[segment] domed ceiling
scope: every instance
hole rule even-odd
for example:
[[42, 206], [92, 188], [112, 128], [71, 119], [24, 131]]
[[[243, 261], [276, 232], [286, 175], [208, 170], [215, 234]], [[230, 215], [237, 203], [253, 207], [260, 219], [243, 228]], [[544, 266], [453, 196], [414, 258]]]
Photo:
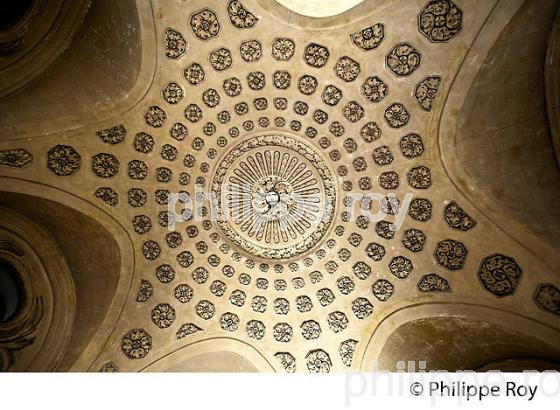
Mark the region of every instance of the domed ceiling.
[[[505, 324], [517, 331], [516, 316], [538, 324], [558, 338], [560, 303], [557, 248], [524, 228], [506, 229], [514, 219], [483, 206], [476, 183], [456, 171], [443, 139], [456, 132], [461, 100], [452, 99], [471, 83], [484, 60], [480, 44], [497, 39], [523, 2], [425, 0], [367, 1], [338, 16], [316, 19], [299, 15], [275, 2], [254, 0], [208, 1], [153, 1], [138, 8], [143, 41], [142, 59], [154, 61], [155, 68], [144, 62], [137, 80], [148, 90], [133, 105], [126, 98], [101, 123], [82, 113], [49, 130], [49, 120], [42, 121], [43, 136], [28, 129], [16, 135], [5, 126], [0, 146], [2, 189], [15, 193], [23, 187], [39, 196], [44, 188], [55, 189], [54, 199], [68, 195], [95, 207], [127, 232], [124, 242], [133, 249], [129, 283], [116, 293], [123, 297], [103, 340], [99, 352], [86, 351], [73, 370], [131, 371], [178, 368], [169, 355], [191, 348], [198, 367], [208, 352], [218, 352], [216, 358], [240, 355], [250, 362], [236, 370], [324, 372], [363, 368], [376, 329], [395, 313], [411, 307], [431, 305], [443, 315], [452, 304], [512, 313]], [[87, 242], [81, 244], [85, 254], [91, 251]]]

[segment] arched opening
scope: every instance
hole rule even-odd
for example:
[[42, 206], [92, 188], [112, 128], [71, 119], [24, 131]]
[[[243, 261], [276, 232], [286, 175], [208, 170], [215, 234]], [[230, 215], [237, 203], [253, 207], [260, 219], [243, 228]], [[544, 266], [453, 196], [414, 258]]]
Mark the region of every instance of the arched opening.
[[23, 18], [31, 8], [33, 4], [34, 0], [20, 0], [16, 1], [9, 1], [5, 2], [2, 6], [2, 10], [0, 14], [0, 31], [7, 30], [14, 26], [23, 19]]
[[13, 319], [16, 316], [20, 309], [24, 299], [24, 293], [20, 278], [16, 269], [12, 264], [4, 260], [0, 260], [0, 323], [6, 323]]

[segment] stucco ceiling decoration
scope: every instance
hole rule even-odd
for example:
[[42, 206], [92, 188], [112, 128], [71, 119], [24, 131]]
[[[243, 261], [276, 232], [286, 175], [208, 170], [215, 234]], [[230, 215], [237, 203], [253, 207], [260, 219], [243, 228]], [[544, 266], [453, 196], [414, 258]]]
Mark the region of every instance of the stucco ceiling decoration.
[[[121, 316], [102, 353], [91, 360], [91, 371], [132, 371], [144, 369], [188, 345], [200, 350], [206, 341], [228, 347], [230, 338], [247, 346], [275, 371], [330, 372], [357, 368], [373, 326], [401, 307], [432, 302], [470, 302], [531, 316], [537, 321], [558, 323], [560, 286], [544, 264], [503, 234], [452, 185], [442, 165], [437, 144], [439, 120], [455, 75], [495, 1], [367, 1], [350, 11], [333, 26], [291, 13], [276, 3], [255, 0], [210, 2], [196, 0], [172, 3], [153, 0], [157, 15], [158, 66], [151, 90], [137, 106], [125, 114], [72, 136], [56, 135], [33, 142], [7, 141], [0, 144], [1, 175], [35, 181], [61, 189], [94, 203], [127, 228], [135, 250], [133, 287]], [[213, 220], [211, 206], [207, 202], [183, 214], [180, 194], [196, 197], [197, 188], [216, 195], [218, 210], [226, 209], [226, 220]], [[360, 199], [351, 213], [353, 195], [381, 194], [378, 201]], [[358, 211], [362, 208], [385, 217], [373, 222]], [[244, 208], [236, 206], [246, 197], [257, 198]]]

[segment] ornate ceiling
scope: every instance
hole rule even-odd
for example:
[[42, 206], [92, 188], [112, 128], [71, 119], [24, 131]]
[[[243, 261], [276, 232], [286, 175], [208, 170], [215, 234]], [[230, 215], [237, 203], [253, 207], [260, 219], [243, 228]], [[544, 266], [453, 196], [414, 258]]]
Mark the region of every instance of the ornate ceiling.
[[[491, 321], [494, 311], [514, 331], [524, 322], [535, 326], [535, 338], [558, 340], [560, 305], [557, 249], [482, 197], [474, 181], [462, 174], [448, 148], [455, 133], [465, 91], [484, 62], [481, 43], [495, 41], [524, 2], [423, 0], [366, 1], [342, 15], [317, 20], [299, 15], [272, 1], [152, 1], [152, 7], [139, 7], [143, 43], [142, 70], [137, 79], [147, 91], [132, 104], [125, 97], [112, 114], [91, 124], [87, 114], [57, 120], [13, 134], [22, 124], [4, 128], [0, 144], [1, 190], [46, 198], [79, 211], [103, 225], [115, 237], [114, 250], [122, 262], [114, 298], [99, 331], [70, 369], [114, 371], [165, 370], [184, 359], [215, 351], [242, 355], [257, 371], [320, 372], [368, 369], [385, 342], [376, 342], [377, 330], [389, 323], [402, 324], [397, 313], [410, 308], [429, 308], [429, 316], [446, 315]], [[184, 203], [203, 194], [216, 198], [185, 211]], [[79, 252], [96, 254], [85, 240]], [[228, 363], [224, 355], [224, 369], [248, 370]]]

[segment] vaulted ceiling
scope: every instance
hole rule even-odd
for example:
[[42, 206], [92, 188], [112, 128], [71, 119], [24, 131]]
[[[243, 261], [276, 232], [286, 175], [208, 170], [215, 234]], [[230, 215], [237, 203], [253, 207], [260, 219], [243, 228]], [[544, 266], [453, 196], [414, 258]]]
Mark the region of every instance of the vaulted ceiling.
[[[18, 211], [23, 221], [16, 230], [23, 244], [32, 232], [44, 231], [60, 251], [76, 296], [71, 321], [61, 338], [66, 349], [48, 369], [71, 370], [305, 371], [318, 372], [369, 369], [373, 362], [394, 370], [400, 360], [425, 360], [430, 368], [479, 368], [522, 356], [554, 365], [560, 359], [560, 256], [558, 243], [560, 180], [544, 95], [547, 44], [559, 3], [554, 0], [372, 0], [345, 2], [313, 2], [280, 1], [93, 1], [83, 13], [74, 13], [79, 24], [66, 51], [43, 70], [18, 77], [20, 90], [7, 89], [0, 102], [0, 200], [8, 221]], [[208, 201], [185, 213], [183, 195], [196, 198], [197, 191], [216, 195], [215, 209], [227, 216], [216, 220]], [[34, 343], [47, 343], [50, 320], [40, 319]], [[0, 333], [0, 347], [9, 358], [28, 347], [4, 347]], [[11, 368], [43, 370], [16, 359]], [[18, 53], [2, 57], [7, 68]], [[287, 221], [277, 217], [280, 210], [289, 211]]]

